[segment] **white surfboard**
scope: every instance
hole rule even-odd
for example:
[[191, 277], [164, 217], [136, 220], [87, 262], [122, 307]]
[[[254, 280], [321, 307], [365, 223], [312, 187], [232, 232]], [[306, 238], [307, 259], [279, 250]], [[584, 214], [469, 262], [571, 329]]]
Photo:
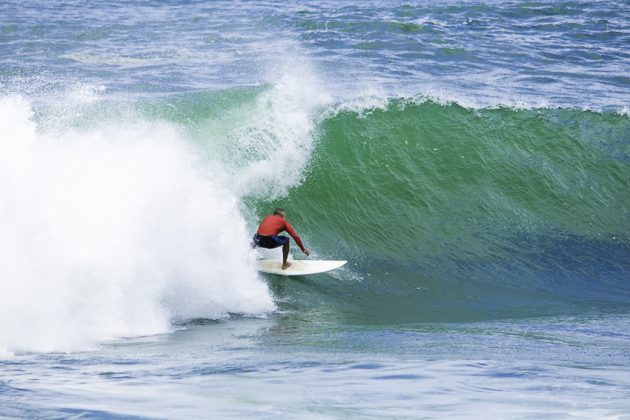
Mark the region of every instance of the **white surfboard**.
[[340, 267], [346, 264], [348, 261], [340, 260], [290, 260], [291, 266], [285, 269], [282, 269], [282, 262], [277, 260], [257, 260], [257, 266], [259, 271], [267, 273], [288, 276], [308, 275], [326, 272]]

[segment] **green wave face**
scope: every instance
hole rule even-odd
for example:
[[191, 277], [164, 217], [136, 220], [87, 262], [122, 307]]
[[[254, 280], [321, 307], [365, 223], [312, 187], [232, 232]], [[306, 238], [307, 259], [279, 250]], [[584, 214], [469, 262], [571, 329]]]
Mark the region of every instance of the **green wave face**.
[[454, 105], [442, 105], [429, 101], [421, 103], [395, 100], [385, 108], [365, 112], [341, 111], [325, 119], [319, 126], [319, 140], [305, 182], [279, 204], [290, 210], [292, 219], [309, 241], [332, 258], [348, 258], [358, 279], [351, 289], [352, 303], [339, 299], [344, 312], [369, 322], [451, 320], [464, 320], [541, 315], [593, 305], [609, 309], [627, 305], [630, 299], [626, 278], [630, 270], [630, 122], [627, 116], [558, 109], [517, 110], [508, 108], [473, 110]]

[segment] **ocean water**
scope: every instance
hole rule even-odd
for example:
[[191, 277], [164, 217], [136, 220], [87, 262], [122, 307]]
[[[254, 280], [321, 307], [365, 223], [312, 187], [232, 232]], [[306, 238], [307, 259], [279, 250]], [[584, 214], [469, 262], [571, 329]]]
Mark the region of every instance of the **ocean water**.
[[[93, 1], [0, 1], [0, 418], [630, 418], [630, 2], [571, 1], [313, 2]], [[280, 205], [315, 258], [349, 260], [344, 268], [316, 276], [285, 278], [256, 272], [255, 258], [279, 256], [279, 251], [251, 250], [249, 243], [260, 219]]]

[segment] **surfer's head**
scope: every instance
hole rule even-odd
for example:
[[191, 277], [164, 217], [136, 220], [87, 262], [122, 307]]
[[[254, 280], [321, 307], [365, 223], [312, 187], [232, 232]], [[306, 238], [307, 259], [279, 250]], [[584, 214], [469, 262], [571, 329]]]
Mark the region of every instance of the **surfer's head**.
[[274, 215], [278, 215], [284, 218], [285, 218], [286, 214], [284, 210], [281, 208], [276, 208], [273, 213]]

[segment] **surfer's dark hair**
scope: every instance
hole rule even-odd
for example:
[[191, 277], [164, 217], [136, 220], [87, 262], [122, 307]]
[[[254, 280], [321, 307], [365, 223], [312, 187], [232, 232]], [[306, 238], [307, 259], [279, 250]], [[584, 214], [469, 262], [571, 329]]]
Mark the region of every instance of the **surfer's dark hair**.
[[276, 208], [275, 210], [274, 208], [273, 214], [276, 215], [280, 215], [285, 214], [287, 213], [283, 210], [285, 209], [280, 208]]

